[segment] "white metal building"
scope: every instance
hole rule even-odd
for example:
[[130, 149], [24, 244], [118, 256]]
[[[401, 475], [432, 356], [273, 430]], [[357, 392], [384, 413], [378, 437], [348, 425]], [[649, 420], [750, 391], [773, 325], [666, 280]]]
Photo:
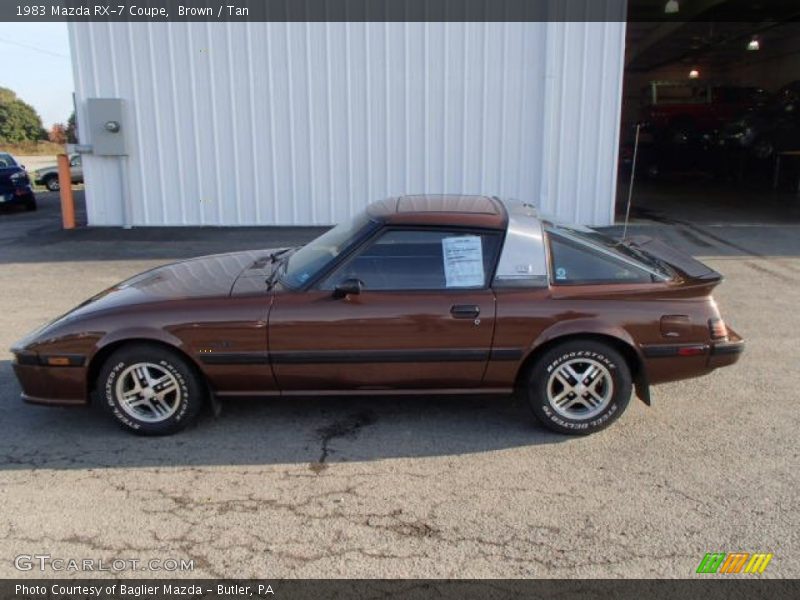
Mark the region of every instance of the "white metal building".
[[369, 202], [393, 195], [421, 193], [477, 193], [519, 198], [538, 204], [545, 213], [586, 224], [607, 225], [613, 220], [625, 29], [622, 22], [406, 23], [90, 23], [69, 23], [75, 79], [77, 112], [82, 144], [94, 144], [86, 109], [88, 98], [123, 98], [128, 156], [84, 156], [89, 225], [319, 225], [337, 223]]

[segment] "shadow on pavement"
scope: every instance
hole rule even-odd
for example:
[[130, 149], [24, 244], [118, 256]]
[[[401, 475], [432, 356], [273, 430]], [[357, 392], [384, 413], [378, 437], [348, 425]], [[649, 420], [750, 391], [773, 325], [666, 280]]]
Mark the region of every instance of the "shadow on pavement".
[[287, 398], [227, 401], [219, 418], [204, 414], [197, 423], [181, 433], [169, 437], [145, 438], [125, 432], [99, 407], [64, 408], [32, 406], [22, 403], [9, 361], [0, 361], [0, 470], [262, 465], [307, 463], [310, 472], [319, 473], [333, 463], [369, 461], [391, 458], [451, 456], [502, 450], [516, 447], [563, 442], [576, 439], [552, 433], [537, 425], [523, 400], [509, 397], [433, 397]]

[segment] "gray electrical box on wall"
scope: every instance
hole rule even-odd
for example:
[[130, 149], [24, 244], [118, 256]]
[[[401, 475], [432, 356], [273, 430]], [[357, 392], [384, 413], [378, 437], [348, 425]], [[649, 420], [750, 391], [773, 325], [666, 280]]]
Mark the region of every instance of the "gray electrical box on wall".
[[92, 154], [102, 156], [123, 156], [128, 154], [127, 147], [127, 141], [126, 122], [124, 116], [125, 105], [123, 99], [113, 98], [87, 98], [87, 117], [89, 133], [89, 141], [92, 147]]

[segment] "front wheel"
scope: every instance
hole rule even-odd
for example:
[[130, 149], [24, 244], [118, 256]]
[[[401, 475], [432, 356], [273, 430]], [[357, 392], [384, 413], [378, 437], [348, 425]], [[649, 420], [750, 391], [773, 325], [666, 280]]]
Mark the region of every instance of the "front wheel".
[[124, 428], [141, 435], [165, 435], [174, 433], [184, 428], [198, 416], [206, 397], [206, 389], [192, 365], [176, 352], [156, 345], [146, 344], [136, 344], [123, 347], [112, 354], [101, 369], [97, 386], [104, 405]]
[[592, 340], [572, 340], [557, 345], [545, 352], [530, 369], [527, 379], [526, 394], [534, 414], [549, 429], [562, 433], [578, 435], [587, 435], [603, 429], [617, 419], [626, 409], [630, 399], [632, 387], [630, 370], [624, 358], [614, 349], [606, 344]]

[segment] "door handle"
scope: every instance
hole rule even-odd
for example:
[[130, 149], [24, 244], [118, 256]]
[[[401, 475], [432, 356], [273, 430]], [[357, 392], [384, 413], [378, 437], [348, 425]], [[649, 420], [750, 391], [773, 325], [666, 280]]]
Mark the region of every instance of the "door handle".
[[480, 307], [476, 305], [453, 305], [450, 311], [452, 316], [456, 318], [473, 319], [479, 316], [480, 312]]

